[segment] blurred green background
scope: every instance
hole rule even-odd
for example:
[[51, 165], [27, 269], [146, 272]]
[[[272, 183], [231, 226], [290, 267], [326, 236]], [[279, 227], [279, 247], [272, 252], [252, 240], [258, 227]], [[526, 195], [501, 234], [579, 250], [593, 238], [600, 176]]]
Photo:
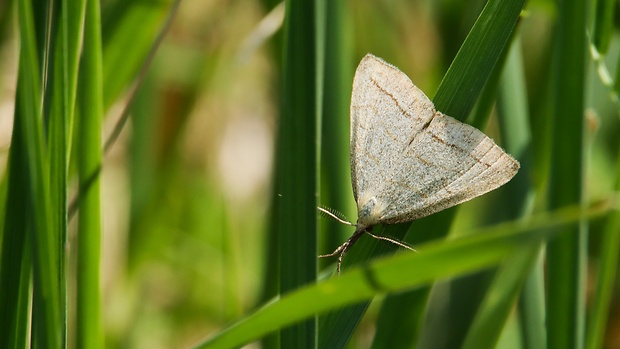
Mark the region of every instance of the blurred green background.
[[[556, 248], [569, 252], [553, 262], [553, 250], [538, 257], [539, 246], [531, 247], [520, 271], [505, 271], [500, 264], [443, 278], [432, 288], [422, 283], [399, 289], [395, 298], [375, 289], [376, 297], [356, 315], [343, 315], [345, 325], [322, 321], [305, 323], [310, 335], [283, 334], [249, 346], [254, 347], [395, 348], [486, 347], [517, 348], [556, 347], [620, 348], [620, 301], [615, 273], [618, 249], [617, 187], [619, 115], [617, 65], [620, 60], [613, 1], [579, 2], [584, 11], [560, 1], [528, 1], [521, 12], [519, 2], [423, 0], [307, 2], [315, 12], [303, 12], [303, 3], [243, 0], [174, 2], [168, 1], [101, 1], [100, 79], [70, 57], [82, 31], [79, 21], [61, 10], [85, 11], [78, 3], [15, 0], [0, 2], [0, 149], [2, 229], [2, 321], [16, 325], [13, 339], [6, 338], [3, 347], [26, 347], [30, 311], [36, 325], [38, 321], [37, 237], [33, 202], [44, 202], [44, 190], [51, 192], [48, 217], [67, 217], [67, 224], [50, 230], [58, 244], [50, 247], [57, 263], [58, 327], [42, 331], [60, 332], [59, 347], [83, 347], [78, 279], [86, 272], [78, 267], [78, 225], [83, 209], [74, 214], [69, 209], [90, 176], [80, 174], [83, 129], [93, 103], [77, 108], [90, 83], [101, 82], [98, 98], [102, 115], [100, 149], [119, 126], [123, 129], [103, 154], [100, 175], [100, 229], [100, 296], [92, 295], [101, 307], [91, 326], [100, 327], [101, 339], [86, 347], [127, 348], [189, 348], [247, 315], [273, 298], [315, 280], [318, 262], [323, 281], [333, 269], [334, 259], [320, 260], [299, 255], [303, 269], [286, 262], [286, 237], [299, 243], [290, 249], [305, 248], [309, 256], [328, 253], [347, 239], [354, 229], [317, 216], [316, 205], [332, 207], [354, 221], [357, 215], [350, 182], [348, 112], [352, 79], [358, 61], [369, 52], [397, 66], [446, 113], [477, 126], [521, 161], [522, 169], [514, 187], [503, 188], [411, 227], [387, 228], [386, 233], [415, 245], [447, 235], [448, 242], [501, 222], [520, 220], [563, 207], [604, 207], [604, 214], [581, 221], [580, 233], [564, 234], [582, 239]], [[574, 261], [582, 279], [545, 279], [559, 288], [575, 290], [574, 298], [563, 298], [539, 284], [535, 308], [553, 324], [553, 302], [545, 303], [544, 296], [575, 305], [574, 323], [557, 331], [537, 327], [544, 336], [532, 342], [523, 328], [528, 311], [516, 304], [528, 277], [542, 280], [544, 269], [551, 276], [564, 258]], [[65, 87], [67, 117], [61, 124], [68, 143], [55, 144], [52, 95], [30, 89], [18, 77], [18, 65], [24, 66], [26, 44], [24, 23], [32, 23], [32, 48], [41, 74], [32, 73], [44, 91], [60, 91], [53, 62], [61, 62], [76, 74], [77, 92]], [[493, 314], [486, 322], [500, 326], [495, 332], [478, 334], [493, 340], [478, 347], [468, 325], [484, 318], [485, 305], [502, 271], [516, 276], [503, 315]], [[496, 41], [495, 49], [481, 50], [486, 36], [471, 31], [485, 6], [516, 7], [516, 27], [506, 21], [507, 42]], [[9, 171], [33, 156], [22, 153], [31, 146], [44, 151], [41, 181], [54, 184], [54, 148], [68, 156], [58, 164], [67, 171], [58, 201], [52, 188], [34, 187], [36, 170], [26, 166], [25, 184]], [[20, 95], [33, 94], [38, 110], [39, 145], [25, 141], [16, 151]], [[568, 64], [574, 56], [562, 46], [572, 29], [582, 33], [582, 57], [572, 69]], [[69, 59], [53, 46], [63, 38], [55, 20], [68, 25]], [[363, 240], [345, 260], [345, 268], [362, 258], [354, 254], [376, 242]], [[303, 188], [300, 207], [288, 200], [287, 186]], [[573, 108], [574, 99], [563, 97], [562, 87], [583, 96], [581, 109]], [[455, 76], [470, 76], [480, 76], [479, 85], [459, 85]], [[559, 79], [576, 67], [585, 74], [581, 80]], [[342, 335], [340, 343], [324, 337], [323, 325]], [[581, 194], [577, 201], [555, 199], [565, 191]], [[561, 216], [576, 230], [579, 214]], [[93, 40], [85, 30], [82, 58]], [[562, 118], [563, 103], [578, 119]], [[302, 136], [285, 136], [289, 128], [299, 127]], [[292, 218], [289, 212], [307, 211], [305, 218]], [[525, 231], [529, 228], [511, 226], [503, 232]], [[45, 335], [32, 330], [41, 347]], [[14, 246], [12, 236], [29, 236]], [[558, 163], [571, 164], [578, 172], [571, 172]], [[478, 23], [493, 25], [493, 15]], [[304, 107], [304, 94], [310, 99], [311, 108]], [[582, 21], [572, 25], [571, 16], [580, 16]], [[97, 26], [87, 12], [85, 23]], [[423, 294], [403, 293], [414, 288]], [[158, 46], [157, 34], [166, 35]], [[31, 204], [14, 201], [20, 196]], [[317, 85], [308, 86], [306, 75]], [[294, 281], [292, 275], [307, 275]]]

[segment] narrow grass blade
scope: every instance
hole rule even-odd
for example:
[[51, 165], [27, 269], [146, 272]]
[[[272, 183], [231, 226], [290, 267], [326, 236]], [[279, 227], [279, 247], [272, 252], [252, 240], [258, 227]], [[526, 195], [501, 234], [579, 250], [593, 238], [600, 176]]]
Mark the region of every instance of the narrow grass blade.
[[[608, 328], [608, 322], [609, 312], [616, 280], [618, 261], [620, 253], [620, 213], [616, 211], [610, 214], [600, 240], [600, 254], [597, 269], [596, 285], [591, 305], [587, 328], [586, 347], [589, 349], [595, 349], [604, 347], [604, 341], [606, 332]], [[620, 190], [620, 159], [617, 159], [616, 180], [616, 191]]]
[[[60, 308], [61, 301], [59, 293], [60, 268], [57, 247], [57, 237], [52, 218], [49, 183], [49, 160], [45, 145], [44, 128], [42, 114], [41, 80], [39, 60], [42, 55], [43, 39], [38, 46], [35, 36], [35, 24], [32, 3], [26, 0], [17, 2], [20, 38], [20, 52], [14, 126], [16, 132], [22, 134], [16, 139], [23, 142], [21, 155], [24, 156], [24, 165], [26, 186], [22, 187], [26, 200], [26, 212], [24, 217], [28, 223], [28, 228], [33, 267], [33, 309], [32, 322], [33, 342], [37, 347], [56, 348], [63, 346], [62, 336], [64, 323]], [[24, 233], [19, 231], [9, 232], [5, 231], [5, 234], [15, 234]], [[23, 280], [16, 287], [23, 289]], [[20, 267], [22, 272], [27, 269]], [[23, 320], [23, 316], [18, 317]]]
[[[512, 219], [527, 219], [533, 210], [536, 193], [536, 189], [531, 180], [534, 167], [529, 120], [526, 88], [520, 36], [516, 36], [520, 39], [514, 42], [509, 54], [502, 76], [497, 106], [502, 140], [507, 150], [518, 158], [521, 164], [520, 174], [515, 177], [506, 187], [506, 200], [509, 204], [507, 212]], [[520, 322], [523, 341], [530, 348], [543, 348], [545, 344], [544, 302], [540, 296], [544, 293], [544, 286], [542, 280], [543, 265], [540, 255], [540, 246], [535, 246], [529, 252], [534, 264], [526, 278], [523, 289], [520, 294]], [[505, 321], [513, 307], [506, 305], [504, 312], [504, 318], [493, 320], [498, 322]], [[521, 274], [516, 274], [515, 278], [522, 278]], [[490, 289], [489, 294], [494, 292]]]
[[596, 0], [594, 27], [592, 37], [592, 41], [598, 51], [603, 54], [607, 53], [608, 48], [611, 41], [614, 28], [614, 23], [615, 5], [616, 1], [612, 0]]
[[25, 155], [23, 136], [20, 132], [22, 119], [15, 119], [8, 172], [8, 183], [7, 202], [3, 226], [2, 247], [0, 266], [0, 294], [0, 347], [9, 348], [23, 348], [27, 346], [26, 340], [29, 336], [30, 326], [30, 280], [32, 276], [32, 263], [30, 250], [31, 244], [28, 238], [30, 233], [28, 221], [29, 217], [25, 215], [28, 207], [28, 195], [29, 189], [27, 159]]
[[[553, 140], [551, 164], [551, 174], [549, 180], [549, 204], [552, 209], [581, 203], [584, 193], [584, 132], [583, 127], [585, 72], [587, 64], [585, 31], [587, 14], [586, 1], [559, 1], [558, 6], [558, 15], [556, 27], [556, 44], [554, 52], [553, 101]], [[547, 309], [548, 347], [552, 349], [559, 348], [583, 348], [584, 342], [586, 246], [587, 238], [586, 224], [579, 227], [569, 227], [573, 234], [565, 234], [550, 242], [547, 248]]]
[[104, 110], [108, 109], [111, 105], [133, 80], [146, 58], [159, 32], [161, 24], [169, 13], [171, 6], [176, 6], [173, 1], [121, 1], [112, 3], [104, 8], [105, 14], [101, 17], [106, 19], [102, 26], [103, 63], [104, 97]]
[[50, 162], [50, 187], [53, 212], [52, 217], [57, 234], [56, 249], [58, 253], [58, 263], [61, 275], [59, 280], [60, 306], [63, 319], [63, 342], [66, 342], [67, 328], [67, 271], [66, 262], [68, 258], [66, 254], [67, 239], [68, 197], [68, 178], [69, 158], [71, 139], [71, 131], [75, 109], [79, 60], [85, 4], [84, 0], [63, 3], [56, 1], [54, 7], [60, 9], [51, 20], [53, 25], [50, 29], [50, 42], [48, 74], [46, 80], [44, 106], [44, 118], [47, 122], [48, 128], [48, 147]]
[[[351, 57], [351, 41], [349, 36], [347, 3], [342, 1], [327, 1], [327, 32], [331, 34], [326, 37], [325, 73], [321, 152], [321, 204], [337, 210], [344, 213], [346, 217], [353, 218], [357, 214], [355, 204], [352, 198], [349, 151], [349, 110], [354, 67]], [[324, 220], [319, 249], [320, 254], [328, 253], [336, 249], [352, 232], [351, 228], [341, 224], [335, 224], [330, 220]], [[322, 264], [333, 263], [332, 259], [324, 259]]]
[[518, 305], [519, 317], [522, 335], [523, 348], [528, 349], [545, 348], [546, 344], [545, 305], [544, 272], [544, 266], [542, 253], [539, 253], [534, 267], [525, 282]]
[[525, 2], [524, 0], [499, 1], [492, 0], [487, 3], [475, 24], [444, 77], [433, 100], [437, 109], [460, 120], [465, 120], [472, 108], [479, 94], [508, 43]]
[[512, 308], [518, 297], [519, 291], [536, 260], [538, 254], [540, 243], [528, 246], [508, 257], [498, 271], [480, 308], [476, 315], [462, 347], [466, 349], [481, 348], [491, 348], [495, 347]]
[[[322, 56], [323, 52], [322, 23], [319, 19], [323, 14], [321, 5], [323, 0], [309, 1], [290, 0], [286, 4], [285, 29], [285, 52], [283, 82], [283, 102], [278, 133], [277, 156], [276, 193], [280, 196], [276, 221], [279, 236], [280, 270], [280, 293], [285, 294], [316, 280], [317, 207], [319, 143], [319, 137], [322, 93]], [[311, 348], [315, 347], [316, 329], [316, 321], [312, 319], [303, 323], [282, 330], [280, 334], [280, 345], [284, 348]]]
[[370, 299], [379, 293], [398, 292], [429, 285], [436, 280], [456, 277], [493, 266], [504, 261], [507, 256], [516, 251], [520, 251], [551, 237], [558, 227], [576, 222], [586, 217], [594, 217], [607, 213], [609, 208], [595, 207], [588, 211], [573, 208], [535, 217], [526, 225], [519, 223], [507, 223], [469, 234], [462, 238], [432, 243], [418, 247], [423, 253], [405, 253], [374, 261], [363, 266], [354, 268], [344, 273], [338, 278], [332, 278], [285, 295], [244, 318], [200, 344], [195, 348], [225, 348], [238, 347], [262, 337], [270, 332], [297, 322], [314, 315]]
[[77, 303], [77, 346], [81, 348], [104, 348], [103, 341], [100, 290], [101, 223], [100, 190], [100, 172], [102, 157], [101, 127], [103, 112], [103, 93], [100, 6], [99, 1], [88, 1], [85, 13], [83, 58], [80, 73], [80, 102], [78, 142], [78, 165], [80, 184], [78, 239]]

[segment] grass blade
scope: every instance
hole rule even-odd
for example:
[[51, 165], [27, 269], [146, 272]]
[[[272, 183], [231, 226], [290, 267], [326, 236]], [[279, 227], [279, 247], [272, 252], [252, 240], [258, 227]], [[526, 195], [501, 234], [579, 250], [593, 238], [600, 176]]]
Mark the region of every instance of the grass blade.
[[[33, 10], [31, 1], [17, 1], [21, 42], [14, 129], [22, 135], [16, 139], [23, 142], [23, 155], [25, 159], [25, 168], [27, 175], [27, 191], [21, 194], [27, 197], [26, 207], [29, 236], [32, 250], [33, 274], [33, 343], [40, 347], [57, 348], [62, 346], [63, 322], [60, 307], [61, 301], [59, 293], [60, 268], [57, 247], [57, 237], [52, 218], [49, 183], [49, 161], [45, 147], [45, 140], [41, 110], [41, 90], [39, 57], [42, 50], [37, 45]], [[21, 232], [4, 232], [11, 235]], [[21, 281], [20, 288], [24, 285]]]
[[[554, 83], [553, 141], [549, 195], [551, 209], [580, 203], [583, 196], [584, 167], [583, 158], [584, 153], [583, 126], [585, 72], [587, 64], [586, 53], [586, 38], [585, 34], [587, 10], [586, 1], [560, 1], [556, 31], [556, 43], [554, 55]], [[583, 348], [584, 342], [586, 246], [587, 236], [586, 226], [568, 228], [574, 234], [565, 234], [550, 242], [547, 248], [547, 307], [548, 347], [552, 349], [559, 348]]]
[[612, 37], [614, 26], [615, 0], [596, 0], [594, 26], [593, 32], [592, 41], [598, 51], [603, 54], [607, 53]]
[[27, 164], [24, 148], [23, 135], [19, 132], [21, 119], [16, 119], [10, 152], [10, 159], [8, 171], [8, 183], [7, 202], [4, 219], [0, 271], [0, 298], [0, 347], [11, 348], [25, 348], [30, 329], [30, 280], [32, 276], [31, 267], [32, 263], [30, 250], [31, 244], [29, 240], [28, 219], [24, 214], [27, 210], [29, 186]]
[[[506, 210], [513, 219], [527, 219], [533, 209], [536, 190], [531, 181], [534, 168], [529, 120], [525, 81], [523, 77], [524, 67], [522, 60], [521, 39], [518, 35], [519, 40], [515, 41], [509, 53], [506, 67], [503, 72], [497, 106], [502, 133], [502, 138], [507, 150], [518, 158], [521, 164], [520, 173], [508, 184], [506, 197], [511, 198], [507, 201], [511, 206]], [[545, 292], [542, 280], [543, 265], [540, 256], [540, 245], [529, 251], [534, 266], [526, 277], [523, 290], [520, 295], [519, 305], [521, 312], [519, 317], [523, 340], [527, 348], [540, 348], [545, 346], [544, 299], [540, 297]], [[504, 321], [512, 308], [504, 308], [504, 318], [495, 321]], [[515, 276], [521, 278], [517, 273]], [[494, 291], [490, 290], [489, 295]]]
[[[506, 256], [537, 244], [555, 234], [556, 228], [589, 217], [599, 216], [608, 210], [598, 207], [584, 212], [577, 208], [567, 209], [533, 218], [527, 226], [521, 223], [507, 223], [469, 234], [461, 238], [430, 243], [419, 247], [423, 254], [405, 253], [373, 261], [361, 267], [352, 268], [337, 278], [332, 278], [285, 295], [244, 318], [200, 344], [195, 348], [224, 348], [237, 347], [258, 339], [270, 332], [320, 313], [369, 299], [379, 293], [396, 292], [429, 285], [438, 279], [443, 279], [467, 274], [496, 265], [504, 261]], [[406, 270], [416, 271], [407, 273]]]
[[58, 255], [58, 263], [61, 275], [59, 282], [61, 301], [60, 306], [63, 318], [63, 342], [66, 342], [67, 290], [67, 270], [66, 263], [68, 259], [65, 247], [68, 243], [67, 233], [68, 205], [68, 182], [69, 152], [71, 141], [71, 130], [75, 109], [78, 70], [85, 2], [82, 0], [64, 4], [57, 0], [54, 8], [61, 8], [52, 20], [54, 27], [50, 29], [50, 45], [48, 75], [46, 82], [44, 116], [48, 124], [48, 148], [50, 160], [50, 184], [54, 224], [58, 238], [56, 248]]
[[[286, 3], [285, 29], [286, 33], [283, 81], [283, 103], [278, 134], [277, 175], [276, 192], [281, 194], [278, 205], [277, 226], [280, 244], [280, 293], [284, 294], [316, 280], [317, 202], [318, 180], [319, 138], [321, 106], [323, 40], [321, 36], [323, 23], [318, 20], [322, 15], [322, 0], [310, 1], [291, 0]], [[301, 324], [282, 330], [280, 334], [280, 345], [284, 348], [311, 348], [315, 347], [316, 329], [316, 321], [312, 319]]]
[[[604, 347], [605, 334], [607, 330], [609, 313], [614, 287], [614, 283], [617, 273], [617, 268], [620, 251], [620, 213], [616, 211], [611, 213], [607, 219], [600, 242], [600, 253], [597, 272], [596, 285], [591, 305], [586, 336], [586, 347], [590, 349], [595, 349]], [[620, 159], [617, 159], [616, 186], [616, 191], [620, 190]]]
[[[321, 204], [343, 212], [346, 217], [353, 218], [356, 214], [356, 208], [352, 199], [349, 150], [349, 109], [354, 68], [350, 59], [351, 45], [346, 24], [348, 23], [346, 2], [338, 1], [327, 1], [327, 32], [331, 33], [326, 38], [325, 72], [321, 154], [322, 167], [321, 172]], [[333, 251], [351, 234], [351, 228], [341, 224], [333, 224], [324, 220], [325, 222], [320, 241], [325, 242], [320, 245], [321, 254]], [[321, 261], [325, 264], [334, 262], [326, 259]]]
[[101, 220], [100, 193], [100, 170], [102, 158], [101, 126], [103, 111], [102, 64], [100, 8], [99, 1], [88, 1], [85, 14], [83, 59], [80, 74], [80, 106], [78, 159], [80, 183], [78, 238], [77, 305], [77, 346], [83, 348], [96, 348], [103, 347], [100, 290]]

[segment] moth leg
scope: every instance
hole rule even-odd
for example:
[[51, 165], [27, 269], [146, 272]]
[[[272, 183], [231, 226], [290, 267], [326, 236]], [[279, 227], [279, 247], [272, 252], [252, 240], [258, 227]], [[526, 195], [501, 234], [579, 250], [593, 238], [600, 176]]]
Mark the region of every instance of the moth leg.
[[344, 256], [350, 248], [362, 235], [366, 231], [366, 227], [362, 227], [357, 229], [354, 233], [346, 242], [341, 245], [332, 253], [323, 255], [319, 255], [319, 258], [330, 257], [334, 256], [339, 255], [337, 269], [338, 275], [340, 275], [341, 266], [342, 262]]
[[372, 234], [372, 233], [368, 231], [364, 231], [368, 234], [375, 239], [387, 241], [394, 244], [412, 251], [417, 252], [419, 252], [405, 243], [389, 237]]

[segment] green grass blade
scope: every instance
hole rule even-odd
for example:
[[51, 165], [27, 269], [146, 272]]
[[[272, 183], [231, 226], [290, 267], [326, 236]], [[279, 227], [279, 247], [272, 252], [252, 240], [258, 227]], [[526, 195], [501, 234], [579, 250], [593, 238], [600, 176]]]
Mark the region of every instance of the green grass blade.
[[101, 126], [103, 111], [103, 103], [101, 33], [99, 2], [88, 0], [85, 13], [83, 58], [80, 73], [80, 100], [78, 152], [78, 166], [80, 181], [79, 217], [78, 232], [77, 309], [77, 346], [81, 348], [97, 348], [104, 347], [103, 342], [100, 289], [101, 219], [100, 194], [100, 171], [102, 156]]
[[614, 28], [614, 21], [615, 5], [616, 1], [612, 0], [596, 0], [594, 27], [592, 35], [592, 41], [598, 51], [603, 54], [607, 53], [611, 41]]
[[[347, 4], [341, 1], [327, 1], [327, 32], [331, 34], [326, 37], [325, 71], [321, 153], [321, 205], [336, 209], [352, 220], [357, 215], [355, 204], [352, 198], [352, 188], [350, 172], [349, 144], [349, 110], [354, 67], [353, 62], [350, 58], [351, 46], [348, 27]], [[351, 227], [323, 219], [320, 249], [321, 254], [329, 253], [337, 248], [352, 232]], [[333, 263], [332, 259], [321, 259], [322, 264]]]
[[[600, 255], [599, 257], [595, 291], [592, 299], [586, 335], [586, 347], [589, 349], [595, 349], [604, 347], [605, 334], [608, 329], [608, 320], [618, 267], [618, 263], [620, 252], [620, 212], [614, 211], [609, 215], [600, 240]], [[620, 159], [617, 159], [616, 182], [615, 187], [616, 191], [620, 190]]]
[[620, 234], [620, 213], [614, 212], [610, 215], [601, 240], [601, 253], [598, 265], [598, 274], [595, 292], [592, 302], [592, 307], [588, 321], [587, 342], [587, 348], [591, 349], [602, 348], [604, 343], [605, 334], [608, 329], [608, 320], [611, 301], [614, 289], [614, 283], [617, 270], [617, 263], [619, 258]]
[[[336, 209], [351, 218], [355, 217], [357, 211], [352, 198], [349, 151], [349, 116], [351, 92], [354, 67], [350, 58], [351, 46], [348, 27], [349, 21], [347, 3], [340, 1], [327, 1], [326, 21], [327, 35], [325, 39], [326, 49], [325, 61], [324, 108], [322, 133], [323, 135], [321, 147], [322, 152], [321, 205]], [[321, 236], [320, 254], [329, 253], [337, 248], [352, 232], [351, 227], [331, 222], [325, 222], [324, 227], [326, 227]], [[322, 348], [326, 347], [326, 341], [331, 346], [337, 345], [330, 335], [334, 334], [332, 324], [324, 322], [325, 317], [319, 316], [318, 346]], [[333, 263], [333, 259], [321, 259], [322, 265]], [[348, 322], [347, 326], [356, 326]]]
[[29, 288], [32, 275], [31, 268], [32, 264], [30, 250], [31, 245], [28, 237], [30, 233], [27, 222], [30, 218], [25, 215], [27, 211], [29, 186], [27, 165], [27, 158], [24, 153], [23, 135], [19, 132], [21, 119], [16, 119], [14, 127], [8, 172], [8, 183], [7, 202], [4, 219], [0, 271], [0, 298], [0, 347], [9, 348], [25, 348], [30, 329], [30, 292]]
[[[283, 82], [283, 102], [278, 134], [277, 155], [277, 175], [276, 192], [281, 195], [278, 205], [277, 220], [280, 245], [280, 293], [285, 294], [316, 280], [317, 228], [318, 154], [321, 106], [323, 40], [321, 36], [323, 22], [318, 20], [323, 14], [321, 0], [313, 1], [290, 0], [286, 4], [285, 35], [285, 52]], [[303, 323], [282, 330], [280, 334], [280, 345], [284, 348], [311, 348], [315, 347], [316, 329], [316, 321], [312, 319]]]
[[[531, 182], [531, 175], [534, 170], [532, 148], [526, 91], [520, 36], [519, 40], [515, 41], [509, 53], [506, 66], [503, 72], [497, 104], [500, 124], [502, 132], [502, 139], [507, 151], [517, 157], [521, 164], [520, 172], [506, 187], [508, 202], [510, 206], [507, 211], [510, 216], [515, 219], [527, 217], [533, 209], [535, 193], [535, 188]], [[520, 320], [523, 342], [530, 348], [540, 348], [545, 346], [544, 302], [540, 296], [544, 293], [542, 278], [543, 266], [539, 246], [529, 251], [534, 266], [526, 277], [523, 291], [520, 296]], [[500, 323], [505, 320], [512, 308], [507, 306], [504, 310], [504, 318], [494, 320]], [[515, 273], [515, 277], [520, 279], [521, 275]], [[490, 289], [489, 294], [494, 292]], [[523, 271], [527, 270], [525, 265]]]
[[106, 18], [102, 29], [103, 53], [103, 81], [105, 81], [104, 92], [104, 110], [108, 109], [111, 105], [133, 80], [136, 74], [144, 62], [160, 30], [160, 25], [164, 20], [174, 2], [170, 1], [120, 1], [106, 7], [102, 18]]
[[[60, 15], [58, 33], [52, 40], [53, 47], [50, 48], [50, 64], [45, 93], [45, 117], [49, 124], [49, 137], [51, 166], [52, 200], [56, 203], [54, 207], [58, 209], [54, 216], [61, 217], [63, 222], [58, 222], [60, 232], [66, 231], [67, 201], [66, 195], [67, 189], [67, 177], [68, 159], [77, 92], [77, 86], [82, 29], [84, 18], [85, 0], [79, 0], [60, 6], [62, 11]], [[64, 246], [66, 237], [62, 237]]]
[[65, 319], [62, 323], [64, 342], [66, 342], [67, 282], [66, 274], [67, 268], [65, 263], [68, 259], [65, 252], [67, 243], [68, 172], [70, 141], [76, 97], [79, 53], [80, 48], [85, 1], [75, 1], [65, 4], [55, 4], [61, 10], [52, 21], [57, 23], [57, 28], [51, 29], [51, 38], [47, 84], [45, 92], [45, 118], [48, 122], [48, 147], [50, 159], [50, 184], [54, 223], [58, 238], [56, 248], [58, 252], [58, 263], [61, 275], [59, 282], [61, 301], [60, 306], [62, 314]]
[[620, 93], [620, 57], [617, 58], [616, 67], [616, 71], [613, 88], [616, 94]]
[[495, 347], [505, 324], [507, 322], [509, 313], [518, 297], [519, 291], [536, 259], [539, 249], [539, 244], [534, 244], [523, 249], [508, 257], [497, 273], [493, 282], [481, 306], [476, 315], [462, 347], [466, 349], [475, 348], [491, 348]]
[[484, 8], [443, 79], [433, 100], [437, 109], [459, 120], [465, 120], [472, 108], [479, 94], [508, 43], [525, 2], [524, 0], [512, 0], [510, 1], [489, 1]]
[[331, 278], [316, 285], [308, 286], [291, 294], [285, 295], [244, 318], [200, 344], [195, 348], [224, 348], [237, 347], [254, 340], [280, 328], [305, 319], [317, 313], [321, 313], [370, 299], [378, 293], [397, 292], [429, 285], [437, 279], [443, 279], [467, 274], [494, 266], [504, 261], [507, 255], [533, 246], [550, 237], [558, 227], [575, 222], [586, 217], [599, 216], [606, 213], [606, 209], [599, 207], [585, 212], [575, 208], [534, 217], [527, 226], [521, 223], [507, 223], [468, 234], [463, 238], [435, 242], [419, 246], [421, 254], [405, 253], [373, 261], [361, 267], [352, 268], [337, 278]]
[[545, 348], [546, 344], [545, 303], [544, 282], [544, 265], [542, 255], [543, 254], [539, 253], [534, 267], [528, 276], [523, 287], [518, 306], [519, 312], [519, 319], [521, 327], [523, 347], [527, 349]]
[[[554, 53], [553, 102], [553, 143], [549, 184], [549, 202], [552, 209], [580, 203], [584, 194], [583, 186], [584, 176], [584, 133], [583, 126], [585, 74], [587, 63], [585, 34], [587, 11], [586, 1], [560, 1], [556, 29], [556, 44]], [[584, 343], [586, 246], [587, 231], [585, 226], [568, 228], [574, 234], [565, 234], [550, 242], [547, 249], [547, 307], [548, 347], [552, 349], [559, 348], [582, 348]]]
[[[60, 267], [58, 263], [57, 238], [51, 216], [51, 208], [49, 182], [49, 161], [45, 147], [43, 120], [41, 116], [41, 99], [39, 59], [41, 50], [37, 46], [33, 9], [30, 1], [18, 1], [18, 16], [21, 41], [15, 116], [15, 130], [22, 135], [16, 139], [23, 141], [23, 154], [25, 158], [28, 186], [22, 195], [26, 195], [29, 227], [33, 266], [33, 341], [38, 347], [55, 348], [62, 347], [63, 319], [61, 315], [59, 289]], [[4, 232], [11, 234], [20, 232]]]
[[424, 288], [399, 295], [386, 297], [382, 304], [377, 322], [377, 332], [373, 340], [372, 348], [414, 348], [419, 338], [419, 330], [412, 331], [412, 329], [422, 329], [423, 317], [419, 316], [420, 312], [426, 309], [426, 304], [428, 293], [428, 288]]

